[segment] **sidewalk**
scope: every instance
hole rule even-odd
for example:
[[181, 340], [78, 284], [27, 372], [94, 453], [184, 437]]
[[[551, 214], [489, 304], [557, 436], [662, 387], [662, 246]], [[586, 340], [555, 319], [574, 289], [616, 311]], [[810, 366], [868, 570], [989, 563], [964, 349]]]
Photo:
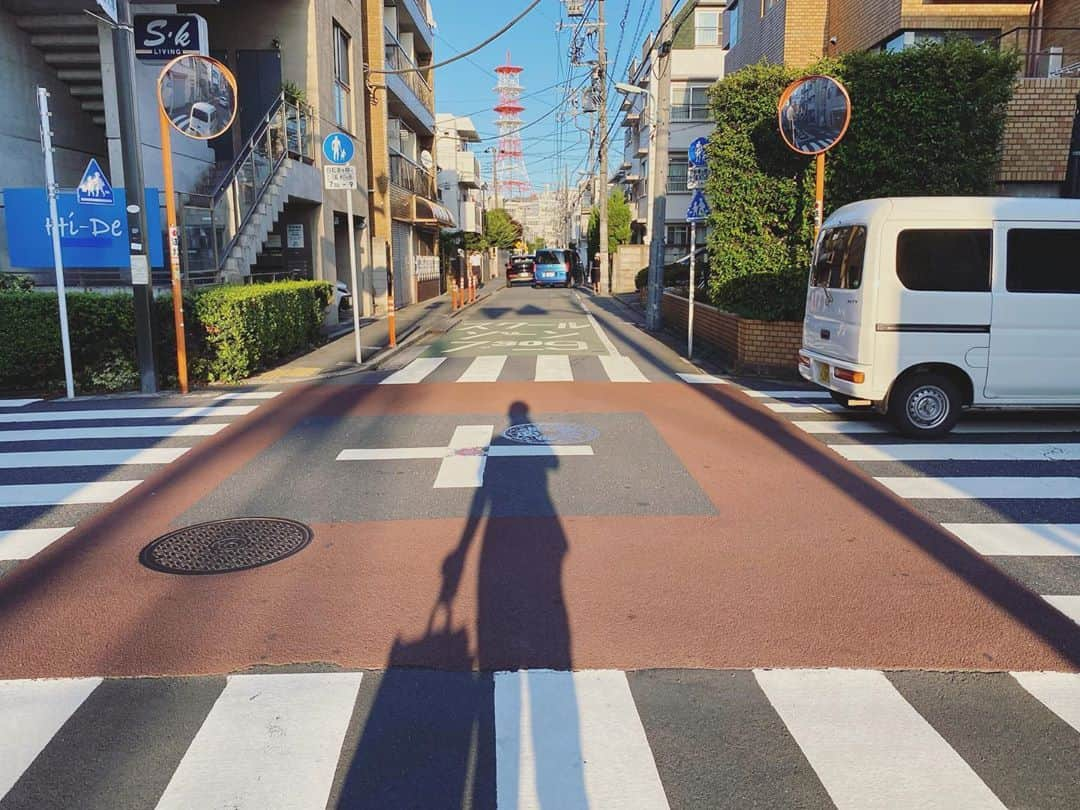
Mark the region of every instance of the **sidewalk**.
[[398, 351], [420, 339], [435, 327], [446, 328], [448, 319], [455, 319], [503, 288], [503, 278], [494, 278], [478, 291], [477, 302], [455, 312], [451, 311], [450, 295], [446, 294], [396, 310], [396, 348], [388, 349], [388, 320], [386, 315], [361, 320], [360, 328], [363, 362], [360, 366], [355, 363], [355, 344], [351, 327], [328, 343], [289, 362], [244, 381], [244, 385], [297, 381], [375, 368]]

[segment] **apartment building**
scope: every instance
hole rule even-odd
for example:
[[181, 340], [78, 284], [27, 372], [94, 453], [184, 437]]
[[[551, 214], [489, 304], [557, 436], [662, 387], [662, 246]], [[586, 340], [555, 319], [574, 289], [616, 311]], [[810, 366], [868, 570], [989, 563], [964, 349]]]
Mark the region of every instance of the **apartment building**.
[[[366, 314], [385, 306], [385, 274], [373, 273], [366, 233], [365, 109], [363, 94], [362, 20], [354, 0], [195, 0], [181, 4], [132, 4], [138, 31], [140, 16], [190, 15], [200, 51], [222, 60], [238, 78], [238, 116], [229, 132], [210, 143], [172, 136], [183, 276], [191, 284], [294, 277], [349, 281], [348, 242], [355, 240], [361, 273], [357, 298]], [[97, 159], [115, 188], [124, 186], [110, 28], [84, 13], [97, 5], [87, 0], [0, 0], [0, 96], [8, 113], [0, 133], [0, 174], [6, 187], [42, 188], [44, 181], [34, 96], [37, 85], [51, 92], [58, 183], [67, 189], [77, 185], [89, 158]], [[163, 60], [140, 55], [135, 74], [142, 161], [147, 188], [161, 189], [163, 175], [155, 86]], [[325, 191], [315, 155], [320, 139], [330, 132], [345, 132], [356, 142], [360, 188], [353, 199], [357, 215], [348, 223], [346, 193]], [[75, 286], [122, 286], [131, 280], [126, 266], [66, 267], [68, 281]], [[13, 265], [4, 227], [0, 228], [0, 270], [30, 272], [43, 285], [50, 283], [51, 269]], [[152, 272], [155, 285], [168, 286], [168, 272], [159, 261]], [[152, 227], [160, 227], [159, 211], [152, 211]]]
[[[693, 193], [687, 188], [688, 147], [697, 137], [707, 137], [713, 129], [707, 98], [708, 87], [724, 76], [725, 64], [721, 26], [724, 3], [719, 0], [698, 0], [683, 7], [674, 19], [672, 46], [669, 62], [671, 73], [671, 109], [668, 152], [664, 155], [656, 155], [653, 120], [657, 81], [652, 65], [655, 35], [650, 34], [642, 45], [640, 56], [630, 63], [626, 82], [640, 88], [640, 92], [626, 94], [620, 110], [622, 132], [622, 160], [616, 163], [611, 182], [621, 186], [631, 208], [632, 243], [649, 244], [654, 226], [650, 201], [651, 168], [659, 161], [667, 161], [668, 177], [664, 230], [666, 263], [687, 258], [690, 247], [686, 213]], [[707, 228], [701, 225], [697, 230], [697, 248], [702, 249], [707, 239]]]
[[371, 227], [369, 231], [373, 253], [383, 255], [392, 270], [395, 306], [400, 307], [438, 295], [442, 284], [438, 256], [438, 237], [442, 228], [455, 228], [456, 220], [439, 199], [436, 179], [435, 150], [436, 128], [432, 65], [434, 41], [434, 22], [428, 0], [357, 0], [364, 16], [364, 60], [370, 70], [367, 93]]
[[964, 0], [736, 0], [728, 2], [724, 13], [724, 39], [729, 73], [761, 60], [798, 66], [807, 65], [820, 58], [861, 50], [897, 51], [929, 41], [941, 41], [950, 36], [962, 36], [997, 47], [1018, 49], [1023, 56], [1024, 65], [1009, 108], [998, 179], [1000, 192], [1007, 194], [1058, 196], [1063, 190], [1072, 135], [1075, 100], [1080, 90], [1080, 2], [1076, 0], [1036, 0], [1032, 2], [968, 2]]
[[436, 116], [437, 149], [436, 158], [438, 170], [437, 178], [441, 202], [451, 213], [456, 223], [456, 229], [466, 233], [482, 234], [483, 230], [484, 185], [478, 157], [470, 148], [470, 144], [479, 143], [480, 139], [473, 122], [467, 117], [439, 112]]

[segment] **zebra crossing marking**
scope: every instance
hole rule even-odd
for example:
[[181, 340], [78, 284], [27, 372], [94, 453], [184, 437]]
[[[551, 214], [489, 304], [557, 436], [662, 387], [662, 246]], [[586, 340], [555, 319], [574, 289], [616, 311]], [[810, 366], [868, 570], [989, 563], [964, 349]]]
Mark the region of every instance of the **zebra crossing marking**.
[[395, 372], [385, 379], [381, 380], [379, 384], [404, 384], [419, 383], [441, 365], [447, 359], [443, 357], [435, 357], [431, 358], [421, 357], [412, 361], [403, 368]]
[[899, 496], [908, 499], [976, 499], [981, 500], [1004, 499], [1071, 499], [1080, 498], [1080, 477], [1037, 477], [989, 476], [985, 477], [876, 477], [875, 480], [885, 486]]
[[611, 382], [650, 382], [629, 357], [623, 356], [608, 356], [600, 355], [599, 359], [608, 377]]
[[1043, 594], [1040, 596], [1056, 609], [1074, 622], [1080, 625], [1080, 595], [1065, 595]]
[[64, 450], [0, 453], [0, 469], [76, 467], [83, 466], [116, 466], [166, 464], [175, 460], [188, 451], [191, 447], [166, 447], [162, 448], [83, 450]]
[[878, 445], [853, 444], [847, 445], [830, 445], [830, 448], [848, 460], [872, 462], [923, 461], [1080, 461], [1080, 444], [957, 444], [948, 442]]
[[483, 355], [475, 358], [470, 364], [467, 370], [458, 378], [457, 382], [465, 383], [474, 382], [496, 382], [507, 360], [507, 355]]
[[0, 399], [0, 408], [20, 408], [38, 402], [43, 401], [39, 398], [28, 398], [26, 399], [8, 399], [6, 400]]
[[628, 810], [661, 810], [669, 805], [625, 673], [611, 670], [576, 671], [529, 670], [495, 673], [495, 725], [497, 805], [527, 810], [555, 807], [565, 810], [618, 807]]
[[247, 392], [231, 392], [222, 394], [214, 398], [215, 401], [248, 400], [268, 400], [278, 396], [283, 392], [279, 391], [251, 391]]
[[101, 682], [101, 678], [0, 681], [0, 801], [7, 794], [34, 760], [65, 723]]
[[570, 382], [574, 380], [568, 355], [539, 355], [536, 359], [536, 363], [534, 381], [539, 382]]
[[1028, 692], [1051, 711], [1078, 732], [1080, 732], [1080, 674], [1051, 672], [1012, 672], [1012, 677]]
[[13, 430], [0, 430], [0, 442], [60, 441], [65, 440], [147, 438], [170, 438], [214, 435], [227, 427], [229, 423], [215, 422], [203, 422], [194, 424], [172, 425], [106, 426], [77, 428], [56, 428]]
[[218, 405], [214, 406], [170, 407], [138, 407], [125, 409], [75, 410], [60, 410], [21, 412], [0, 412], [0, 423], [23, 423], [106, 420], [179, 419], [201, 418], [211, 416], [240, 416], [248, 414], [259, 406], [253, 405]]
[[943, 523], [943, 527], [958, 537], [979, 553], [988, 556], [1080, 556], [1080, 524]]
[[849, 409], [837, 403], [812, 404], [777, 402], [771, 403], [764, 403], [767, 408], [777, 413], [788, 414], [835, 413], [848, 412]]
[[677, 376], [684, 382], [693, 385], [715, 384], [722, 385], [730, 384], [729, 380], [715, 375], [700, 373], [678, 373]]
[[832, 400], [831, 395], [827, 392], [804, 389], [794, 390], [780, 390], [774, 391], [743, 388], [742, 392], [747, 395], [754, 398], [790, 399], [813, 400]]
[[65, 527], [33, 529], [23, 529], [0, 531], [0, 560], [23, 560], [28, 559], [41, 551], [63, 536], [74, 527]]
[[[1080, 433], [1080, 422], [1047, 422], [1041, 423], [972, 421], [958, 423], [953, 429], [953, 433], [966, 434], [1013, 434], [1042, 433]], [[839, 434], [844, 435], [892, 433], [892, 427], [883, 421], [875, 421], [869, 420], [834, 420], [792, 421], [793, 425], [809, 434], [824, 435]]]
[[904, 698], [880, 671], [830, 669], [826, 670], [755, 670], [755, 677], [840, 810], [910, 807], [931, 808], [1005, 808], [969, 765]]
[[358, 673], [265, 674], [231, 676], [189, 747], [156, 806], [158, 810], [188, 810], [192, 808], [227, 807], [233, 810], [260, 810], [270, 807], [280, 810], [305, 810], [326, 805], [362, 676]]
[[141, 480], [121, 480], [92, 482], [8, 485], [0, 486], [0, 507], [16, 507], [111, 503], [141, 483]]

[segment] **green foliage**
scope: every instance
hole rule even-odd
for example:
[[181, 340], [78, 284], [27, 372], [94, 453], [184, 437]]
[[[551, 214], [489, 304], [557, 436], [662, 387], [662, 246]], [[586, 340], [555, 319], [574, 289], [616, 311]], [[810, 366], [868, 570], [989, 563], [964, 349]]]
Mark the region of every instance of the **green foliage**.
[[495, 208], [486, 211], [484, 217], [485, 238], [488, 246], [506, 249], [512, 248], [521, 237], [523, 227], [511, 217], [505, 209]]
[[545, 247], [545, 240], [542, 238], [537, 238], [527, 242], [527, 252], [534, 255], [536, 251]]
[[274, 361], [312, 345], [318, 340], [324, 310], [331, 298], [332, 290], [330, 283], [310, 281], [289, 281], [270, 284], [228, 285], [213, 288], [201, 293], [195, 300], [195, 312], [205, 334], [207, 353], [204, 368], [206, 378], [211, 381], [233, 381], [243, 379]]
[[[615, 253], [619, 244], [628, 244], [631, 237], [631, 230], [630, 225], [631, 215], [629, 206], [621, 191], [617, 189], [611, 189], [608, 200], [608, 253]], [[599, 251], [599, 209], [595, 207], [591, 210], [588, 228], [589, 262], [591, 262]]]
[[[323, 282], [283, 282], [274, 284], [213, 288], [185, 297], [185, 325], [190, 378], [195, 381], [237, 381], [275, 359], [312, 345], [317, 339], [324, 307], [331, 297], [330, 285]], [[133, 298], [127, 293], [70, 292], [67, 301], [75, 383], [79, 393], [131, 390], [138, 387]], [[50, 292], [0, 291], [0, 391], [54, 393], [65, 388], [57, 296]], [[171, 387], [177, 381], [172, 296], [162, 296], [154, 300], [155, 346], [162, 386]], [[261, 318], [266, 324], [252, 322]]]
[[0, 274], [0, 291], [18, 290], [25, 291], [32, 290], [35, 286], [32, 278], [28, 276], [12, 273], [4, 272]]
[[819, 73], [840, 77], [852, 95], [853, 119], [845, 139], [829, 154], [825, 204], [827, 213], [854, 200], [885, 196], [984, 194], [992, 191], [1005, 111], [1017, 68], [1017, 56], [958, 39], [894, 53], [851, 53], [838, 61], [825, 60], [802, 71], [764, 63], [743, 68], [715, 85], [709, 93], [716, 127], [708, 147], [710, 174], [705, 190], [711, 207], [708, 246], [711, 270], [707, 291], [712, 304], [752, 318], [802, 318], [813, 231], [814, 160], [790, 151], [778, 133], [776, 108], [782, 89], [804, 74]]
[[[665, 266], [663, 274], [663, 287], [682, 286], [688, 286], [689, 282], [689, 268], [688, 264], [677, 264]], [[642, 289], [648, 285], [648, 279], [649, 267], [644, 267], [635, 276], [635, 289]]]

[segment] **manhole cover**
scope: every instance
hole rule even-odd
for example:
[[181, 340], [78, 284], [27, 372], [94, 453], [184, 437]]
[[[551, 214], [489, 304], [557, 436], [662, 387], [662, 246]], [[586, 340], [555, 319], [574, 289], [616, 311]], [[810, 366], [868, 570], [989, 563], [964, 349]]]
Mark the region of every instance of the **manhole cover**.
[[236, 518], [192, 525], [169, 533], [156, 539], [146, 546], [140, 554], [140, 563], [159, 572], [178, 574], [213, 574], [244, 570], [272, 563], [285, 558], [303, 549], [312, 540], [313, 532], [307, 525], [281, 518]]
[[600, 431], [592, 427], [571, 423], [526, 423], [513, 425], [503, 432], [503, 437], [511, 441], [524, 444], [541, 445], [576, 445], [587, 444], [597, 439]]

